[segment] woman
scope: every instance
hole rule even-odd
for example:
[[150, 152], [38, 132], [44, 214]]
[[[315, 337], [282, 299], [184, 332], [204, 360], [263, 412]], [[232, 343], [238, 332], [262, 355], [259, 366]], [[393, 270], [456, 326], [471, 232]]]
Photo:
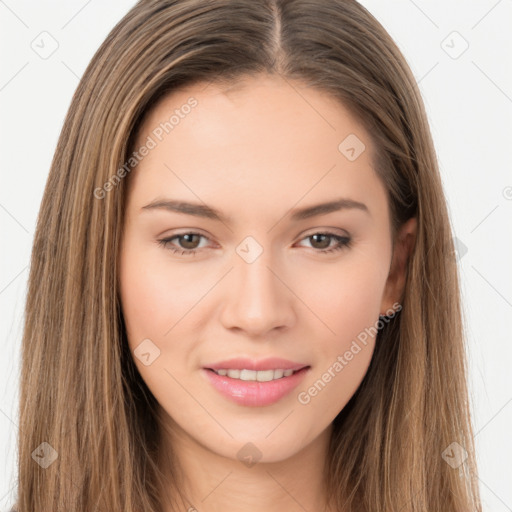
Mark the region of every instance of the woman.
[[23, 342], [17, 511], [84, 510], [162, 511], [191, 510], [447, 511], [480, 510], [471, 423], [467, 402], [466, 373], [457, 270], [447, 209], [424, 107], [406, 61], [382, 26], [356, 1], [152, 1], [139, 1], [111, 32], [84, 73], [66, 118], [44, 194], [34, 243]]

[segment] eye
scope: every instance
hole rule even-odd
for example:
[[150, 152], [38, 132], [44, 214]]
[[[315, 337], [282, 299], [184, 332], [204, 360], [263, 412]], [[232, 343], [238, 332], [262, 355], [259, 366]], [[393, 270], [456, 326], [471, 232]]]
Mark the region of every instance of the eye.
[[[165, 248], [170, 250], [174, 253], [181, 253], [181, 255], [195, 255], [197, 246], [198, 239], [203, 238], [207, 239], [206, 237], [198, 233], [190, 232], [191, 233], [186, 233], [175, 235], [172, 237], [158, 240], [159, 245], [163, 246]], [[184, 239], [184, 246], [181, 247], [182, 251], [181, 249], [170, 243], [175, 239]]]
[[[191, 256], [196, 254], [199, 248], [198, 243], [201, 238], [208, 240], [206, 236], [193, 232], [189, 232], [158, 240], [159, 245], [173, 252]], [[301, 240], [313, 239], [314, 244], [319, 244], [320, 247], [312, 247], [320, 250], [315, 252], [323, 253], [329, 253], [341, 250], [350, 247], [351, 241], [350, 237], [337, 235], [331, 232], [318, 232], [307, 236]], [[180, 246], [173, 245], [172, 241], [176, 239], [180, 240]], [[333, 246], [330, 245], [333, 240], [337, 243]]]
[[[307, 236], [302, 240], [313, 239], [314, 243], [319, 245], [321, 247], [315, 246], [312, 247], [321, 249], [315, 252], [323, 253], [329, 253], [341, 250], [350, 247], [351, 241], [350, 237], [337, 235], [331, 232], [318, 232]], [[331, 242], [334, 240], [336, 242], [335, 245], [331, 246]]]

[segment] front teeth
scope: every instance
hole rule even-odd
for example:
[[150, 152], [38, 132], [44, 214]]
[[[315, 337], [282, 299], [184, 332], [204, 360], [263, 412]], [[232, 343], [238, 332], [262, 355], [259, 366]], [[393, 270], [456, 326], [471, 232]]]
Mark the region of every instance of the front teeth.
[[256, 371], [245, 369], [241, 370], [235, 369], [220, 369], [218, 370], [212, 370], [219, 375], [224, 376], [245, 381], [253, 381], [266, 382], [284, 377], [288, 377], [294, 373], [294, 371], [290, 369], [285, 370], [279, 369], [274, 370]]

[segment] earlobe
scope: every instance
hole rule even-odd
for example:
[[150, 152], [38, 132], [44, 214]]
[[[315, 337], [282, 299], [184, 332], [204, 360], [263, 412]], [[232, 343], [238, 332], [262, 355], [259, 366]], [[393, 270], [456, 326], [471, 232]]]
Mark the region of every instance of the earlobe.
[[416, 239], [417, 221], [417, 217], [412, 217], [401, 226], [397, 235], [389, 274], [386, 283], [381, 304], [381, 315], [386, 315], [386, 311], [392, 309], [393, 304], [397, 302], [402, 304], [402, 298], [404, 291], [407, 274], [407, 265], [414, 248]]

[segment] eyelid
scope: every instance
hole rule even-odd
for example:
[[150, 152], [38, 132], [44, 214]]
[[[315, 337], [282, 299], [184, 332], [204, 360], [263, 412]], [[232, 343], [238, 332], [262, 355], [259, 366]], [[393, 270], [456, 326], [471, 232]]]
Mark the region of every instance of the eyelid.
[[317, 227], [306, 230], [301, 236], [309, 236], [312, 234], [327, 232], [336, 232], [336, 234], [340, 234], [340, 236], [347, 236], [347, 237], [351, 236], [348, 231], [342, 228], [337, 227], [333, 227], [326, 226], [322, 227]]
[[[206, 234], [201, 230], [197, 228], [192, 228], [188, 229], [181, 229], [177, 231], [174, 231], [168, 234], [159, 235], [156, 240], [168, 240], [180, 237], [186, 235], [197, 235], [211, 242], [212, 242], [213, 238]], [[163, 232], [166, 233], [168, 232]]]

